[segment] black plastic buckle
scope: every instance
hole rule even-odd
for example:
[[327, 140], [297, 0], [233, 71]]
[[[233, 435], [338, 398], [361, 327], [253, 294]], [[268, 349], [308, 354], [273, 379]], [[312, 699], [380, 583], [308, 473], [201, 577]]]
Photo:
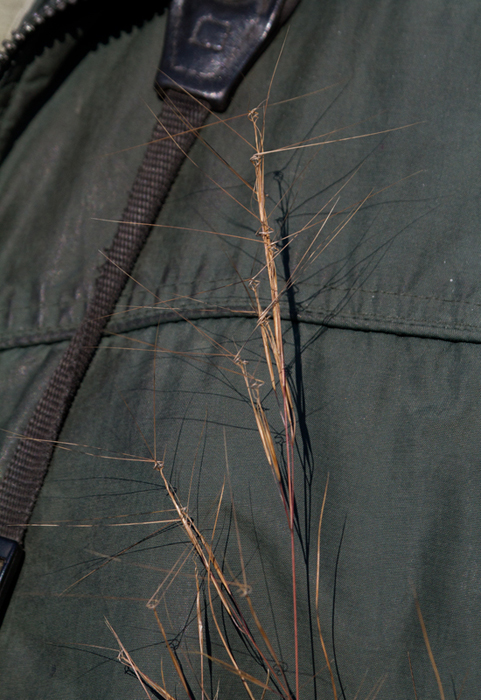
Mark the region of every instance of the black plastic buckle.
[[206, 101], [217, 111], [225, 110], [235, 89], [245, 73], [272, 37], [301, 0], [171, 0], [163, 54], [156, 80], [157, 85], [163, 90], [167, 88], [178, 88]]
[[0, 625], [3, 620], [10, 599], [21, 569], [24, 558], [24, 550], [18, 542], [0, 536]]

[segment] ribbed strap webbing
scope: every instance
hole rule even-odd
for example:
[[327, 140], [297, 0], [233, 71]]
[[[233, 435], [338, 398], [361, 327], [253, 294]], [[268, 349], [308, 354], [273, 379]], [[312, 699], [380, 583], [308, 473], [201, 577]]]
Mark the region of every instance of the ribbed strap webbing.
[[187, 152], [196, 138], [194, 130], [200, 127], [208, 113], [207, 106], [184, 93], [168, 90], [161, 114], [132, 187], [122, 220], [95, 284], [93, 297], [88, 306], [85, 317], [70, 343], [33, 413], [23, 437], [19, 439], [13, 458], [0, 485], [0, 536], [21, 542], [49, 465], [55, 444], [70, 407], [99, 344], [102, 333], [131, 272], [151, 229], [147, 224], [154, 223]]

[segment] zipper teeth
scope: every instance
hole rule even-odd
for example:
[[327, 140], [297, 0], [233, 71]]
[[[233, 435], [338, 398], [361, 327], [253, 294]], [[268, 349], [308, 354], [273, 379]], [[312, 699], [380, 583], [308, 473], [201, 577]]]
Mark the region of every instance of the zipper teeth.
[[0, 50], [0, 67], [3, 71], [7, 68], [9, 63], [13, 63], [15, 55], [21, 48], [28, 36], [35, 32], [37, 28], [44, 24], [48, 20], [64, 10], [67, 6], [76, 4], [78, 0], [49, 0], [40, 8], [34, 12], [27, 14], [19, 27], [13, 31], [10, 38], [8, 38], [1, 43], [2, 50]]

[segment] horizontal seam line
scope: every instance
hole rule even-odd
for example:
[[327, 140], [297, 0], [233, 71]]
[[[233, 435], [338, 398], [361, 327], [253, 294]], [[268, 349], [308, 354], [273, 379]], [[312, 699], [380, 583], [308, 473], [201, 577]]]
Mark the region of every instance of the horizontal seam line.
[[[387, 323], [403, 325], [409, 328], [416, 328], [425, 327], [427, 332], [431, 329], [441, 329], [455, 333], [465, 330], [480, 330], [481, 326], [472, 324], [452, 325], [405, 318], [398, 316], [379, 316], [372, 314], [349, 314], [338, 312], [328, 309], [315, 310], [300, 310], [295, 318], [285, 312], [281, 314], [284, 320], [304, 322], [327, 326], [332, 325], [336, 319], [348, 323], [371, 322], [375, 321], [380, 325]], [[118, 333], [124, 333], [163, 324], [184, 322], [183, 318], [169, 312], [169, 319], [164, 311], [135, 319], [131, 319], [124, 324], [120, 323], [104, 330], [103, 337], [110, 337]], [[19, 338], [13, 338], [7, 343], [0, 338], [0, 349], [4, 350], [63, 342], [70, 339], [75, 331], [61, 333]], [[183, 309], [183, 316], [190, 320], [194, 319], [205, 320], [212, 318], [255, 318], [256, 314], [252, 310], [240, 309], [235, 314], [234, 309], [228, 311], [217, 308], [209, 310], [203, 313], [196, 309]], [[383, 332], [382, 328], [375, 327], [372, 332]], [[385, 329], [385, 332], [397, 332], [391, 327]], [[478, 342], [469, 339], [464, 342]], [[357, 327], [351, 329], [357, 331]]]

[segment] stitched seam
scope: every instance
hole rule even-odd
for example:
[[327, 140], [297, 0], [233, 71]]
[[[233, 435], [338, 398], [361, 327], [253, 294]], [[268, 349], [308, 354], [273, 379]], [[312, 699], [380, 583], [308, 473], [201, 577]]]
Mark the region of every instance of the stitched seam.
[[444, 303], [457, 304], [461, 304], [481, 307], [481, 302], [474, 302], [462, 300], [450, 299], [446, 299], [441, 297], [417, 295], [398, 292], [392, 292], [380, 290], [368, 290], [357, 287], [346, 288], [331, 286], [327, 286], [323, 289], [331, 289], [336, 291], [351, 292], [359, 292], [367, 294], [375, 294], [398, 297], [402, 297], [422, 300], [425, 301], [439, 301]]
[[[457, 323], [428, 320], [426, 318], [414, 319], [405, 316], [393, 314], [388, 315], [376, 313], [353, 314], [338, 312], [331, 308], [325, 307], [319, 307], [315, 310], [305, 309], [301, 307], [298, 313], [299, 319], [306, 315], [312, 318], [318, 318], [320, 323], [328, 316], [345, 320], [358, 321], [375, 321], [379, 324], [397, 322], [409, 327], [418, 327], [423, 325], [432, 328], [439, 328], [448, 329], [452, 331], [475, 330], [480, 328], [480, 324], [472, 323]], [[158, 314], [157, 319], [164, 314], [176, 314], [177, 309], [180, 314], [192, 317], [196, 316], [200, 318], [219, 317], [220, 310], [227, 314], [232, 310], [232, 317], [251, 315], [251, 310], [245, 307], [236, 307], [236, 300], [232, 298], [216, 299], [215, 306], [210, 308], [194, 307], [182, 307], [182, 299], [175, 310], [159, 306], [158, 310], [150, 309], [140, 312], [131, 312], [129, 320], [117, 322], [123, 327], [135, 326], [144, 321], [147, 328], [150, 324], [147, 317], [154, 312]], [[0, 346], [11, 348], [18, 346], [35, 345], [62, 341], [70, 338], [75, 332], [77, 325], [64, 327], [58, 326], [48, 326], [40, 330], [27, 330], [24, 326], [20, 326], [12, 333], [0, 333]], [[353, 288], [328, 287], [324, 289], [346, 292], [361, 292], [367, 294], [380, 294], [392, 296], [402, 296], [424, 300], [433, 300], [481, 307], [480, 303], [473, 302], [449, 300], [433, 297], [425, 297], [413, 295]], [[115, 327], [117, 321], [113, 320], [111, 324]], [[175, 321], [174, 317], [166, 322]]]
[[[394, 297], [416, 299], [426, 301], [435, 301], [445, 303], [481, 307], [481, 302], [449, 299], [438, 297], [417, 295], [398, 292], [392, 292], [380, 290], [369, 290], [358, 287], [346, 287], [326, 286], [318, 291], [330, 290], [344, 292], [353, 292], [372, 295], [381, 295]], [[68, 325], [63, 327], [60, 323], [58, 326], [46, 326], [40, 331], [29, 330], [29, 328], [23, 325], [18, 326], [13, 332], [15, 336], [24, 331], [26, 335], [33, 334], [38, 335], [39, 332], [46, 335], [50, 333], [59, 334], [73, 334], [77, 326]], [[217, 305], [228, 304], [229, 300], [220, 298], [217, 302]], [[47, 309], [60, 308], [57, 304], [46, 305]], [[229, 278], [217, 279], [215, 283], [230, 281], [230, 277]], [[8, 339], [9, 332], [5, 333], [0, 333], [0, 338]], [[312, 283], [307, 283], [303, 286], [316, 288], [316, 285]], [[404, 318], [400, 316], [396, 317], [382, 316], [382, 318]], [[466, 324], [458, 327], [478, 327]], [[435, 322], [424, 321], [430, 325], [436, 325]], [[230, 301], [235, 303], [235, 299], [230, 299]], [[168, 286], [175, 288], [174, 284]], [[321, 313], [327, 313], [323, 309]], [[370, 317], [366, 313], [365, 318]], [[179, 309], [184, 308], [180, 306]]]
[[[334, 326], [336, 321], [352, 324], [351, 330], [355, 331], [360, 330], [353, 324], [361, 322], [376, 322], [376, 327], [372, 328], [366, 327], [365, 331], [383, 332], [382, 325], [390, 322], [398, 324], [401, 332], [403, 326], [409, 328], [417, 328], [424, 327], [427, 333], [431, 329], [440, 329], [452, 333], [474, 330], [479, 331], [481, 326], [472, 324], [462, 324], [450, 325], [439, 323], [428, 323], [422, 320], [418, 321], [408, 320], [396, 316], [388, 317], [377, 317], [373, 315], [354, 315], [334, 313], [330, 310], [321, 310], [317, 312], [306, 311], [299, 313], [298, 320], [302, 322], [328, 326]], [[7, 350], [22, 347], [34, 347], [45, 344], [52, 344], [69, 340], [72, 334], [62, 334], [55, 337], [41, 336], [36, 336], [12, 339], [9, 343], [2, 346], [2, 342], [0, 337], [0, 350]], [[216, 318], [237, 318], [255, 317], [254, 313], [241, 308], [235, 313], [229, 313], [225, 311], [211, 310], [200, 314], [198, 309], [184, 309], [184, 315], [189, 319], [206, 320]], [[132, 332], [157, 325], [161, 322], [166, 323], [181, 323], [184, 319], [179, 317], [167, 318], [162, 319], [162, 314], [156, 314], [154, 319], [149, 317], [133, 319], [120, 330], [124, 333]], [[104, 337], [108, 337], [119, 331], [114, 328], [109, 332], [108, 328], [104, 333]], [[396, 332], [394, 328], [390, 327], [385, 329], [388, 332]], [[281, 318], [288, 320], [289, 316], [284, 313]], [[465, 342], [473, 342], [472, 339], [465, 339]]]

